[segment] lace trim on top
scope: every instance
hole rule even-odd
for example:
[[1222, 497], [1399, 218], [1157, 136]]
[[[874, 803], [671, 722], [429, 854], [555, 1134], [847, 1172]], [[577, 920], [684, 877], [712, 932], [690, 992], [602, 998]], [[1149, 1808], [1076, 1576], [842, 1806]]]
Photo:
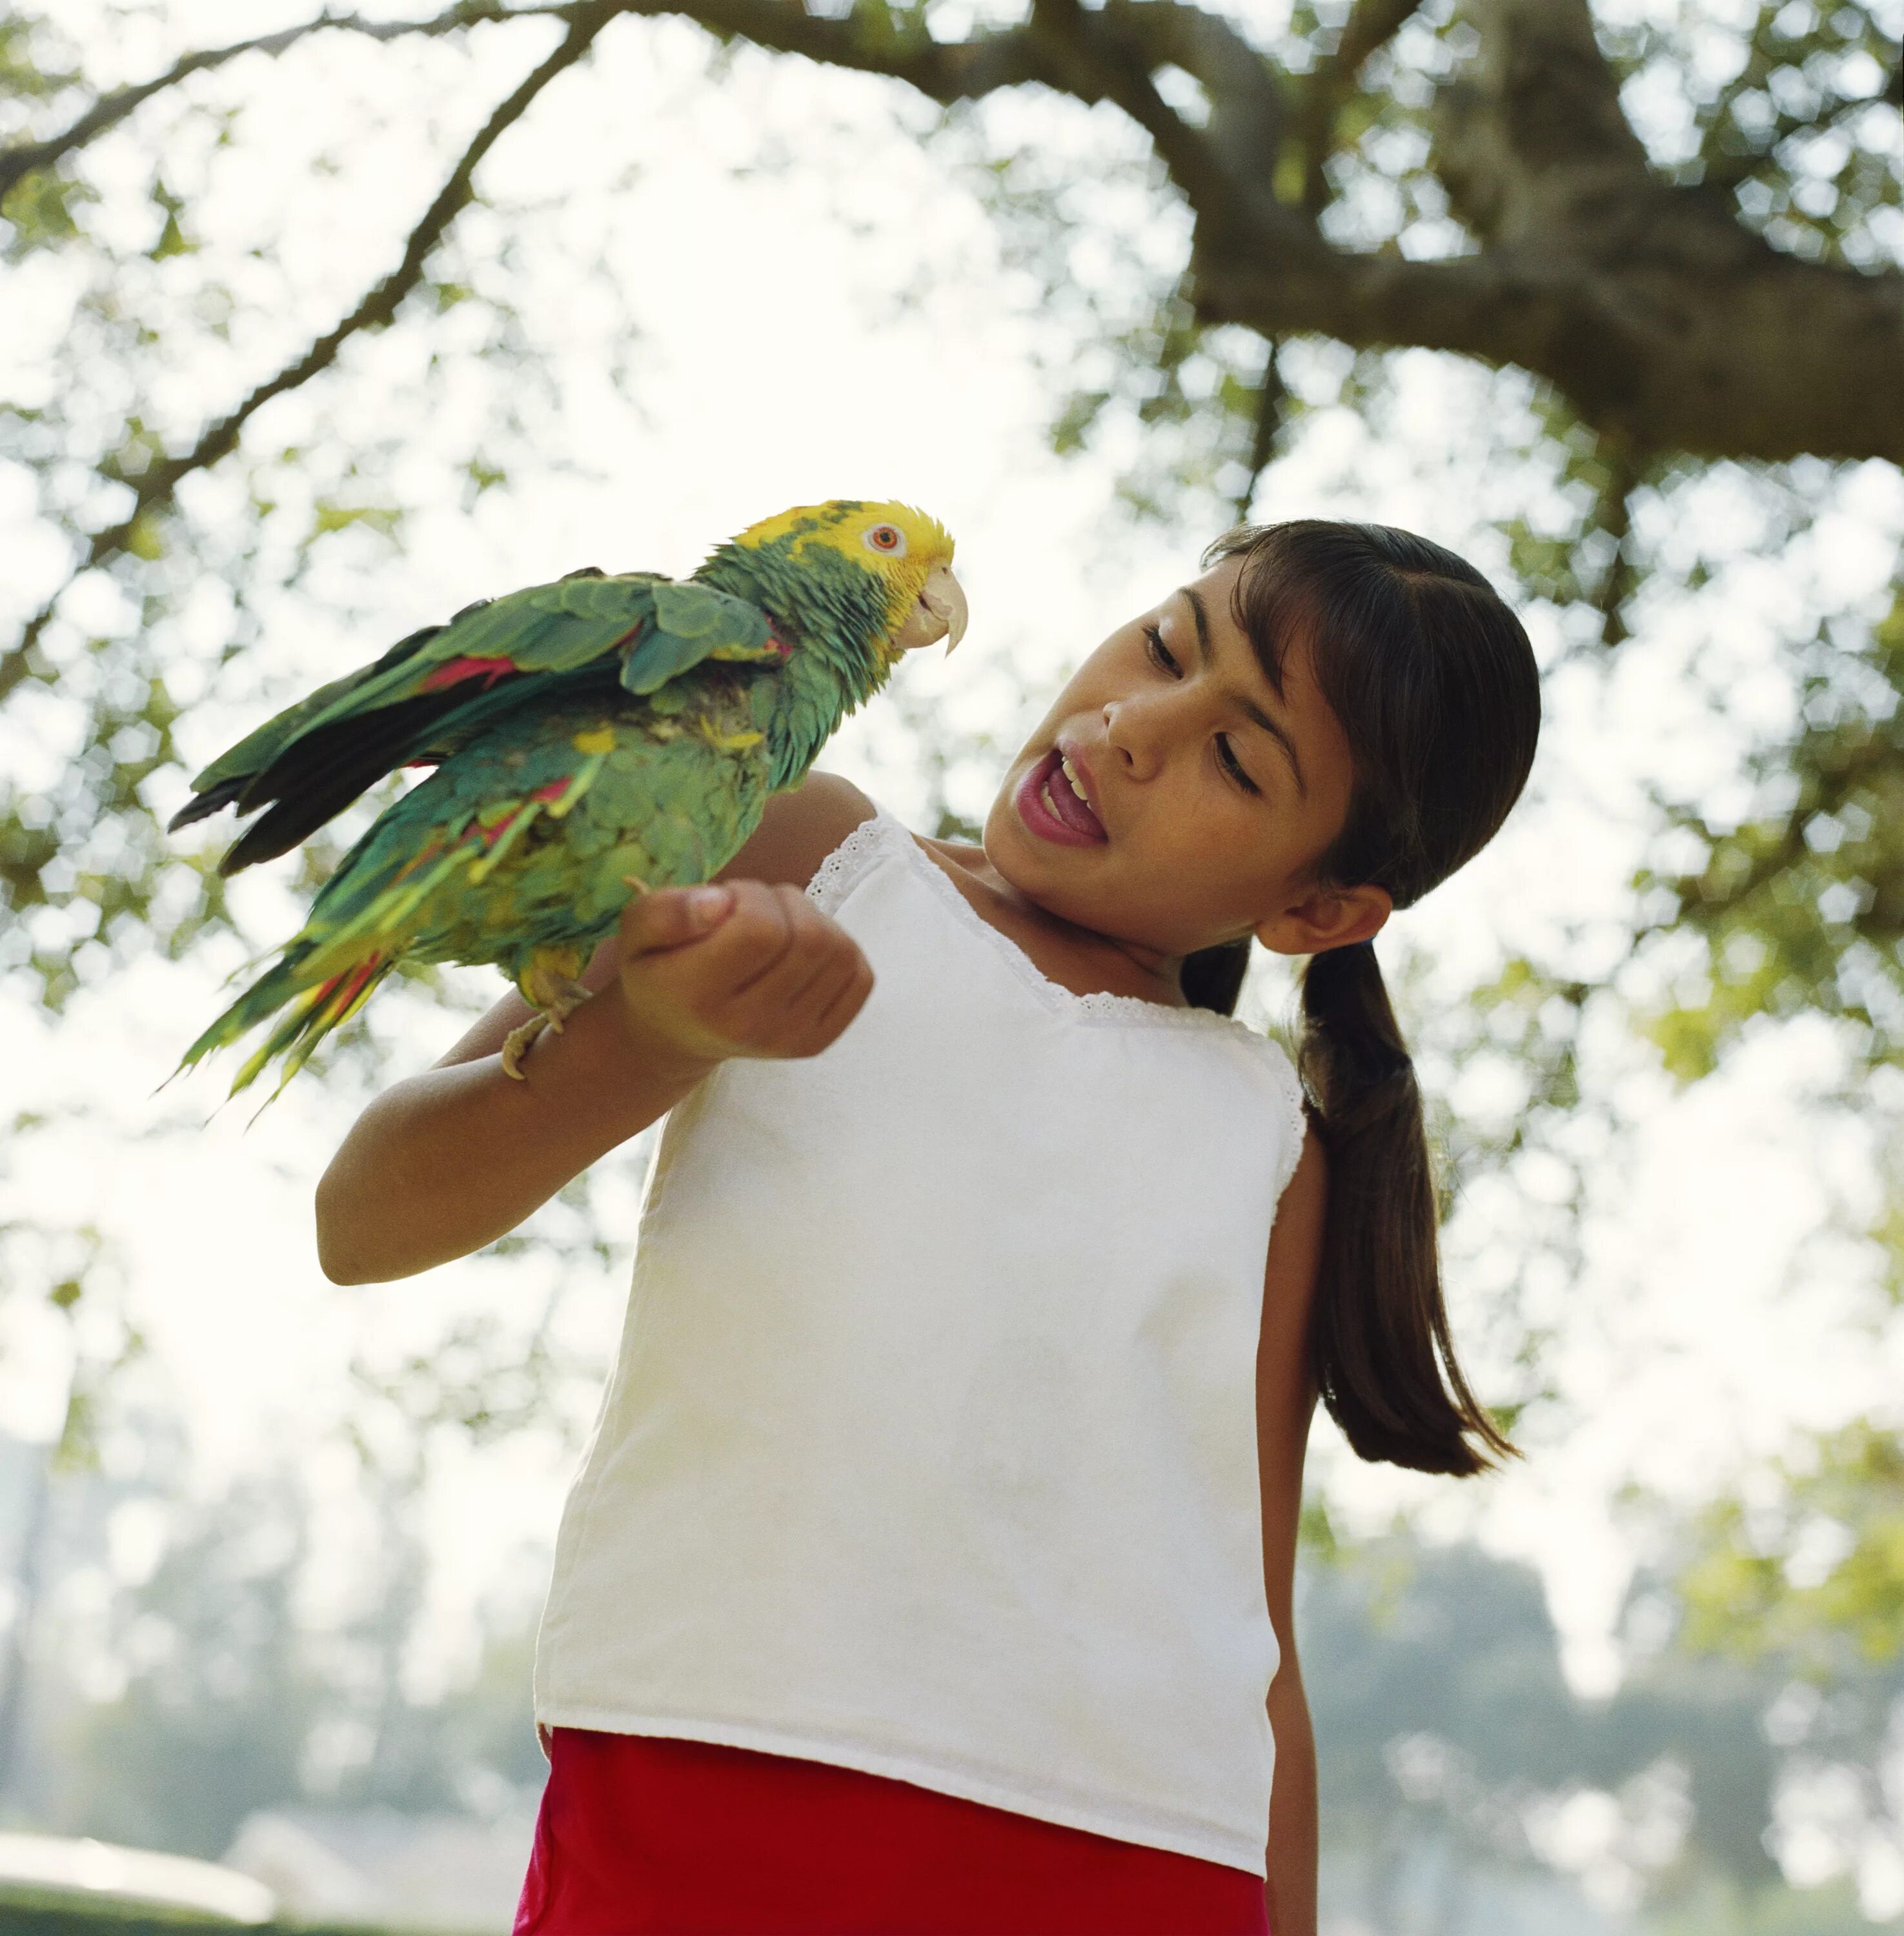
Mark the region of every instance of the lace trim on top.
[[1300, 1084], [1281, 1046], [1236, 1018], [1204, 1009], [1177, 1007], [1103, 991], [1081, 994], [1048, 978], [1016, 943], [983, 918], [900, 820], [876, 803], [874, 816], [855, 829], [817, 868], [806, 891], [825, 911], [831, 912], [841, 903], [885, 846], [900, 854], [967, 928], [997, 953], [1045, 1005], [1091, 1022], [1185, 1027], [1223, 1033], [1270, 1054], [1281, 1078], [1298, 1148], [1304, 1126]]
[[882, 826], [890, 818], [884, 808], [876, 806], [874, 817], [855, 827], [819, 864], [804, 891], [822, 911], [831, 913], [838, 906], [869, 865], [876, 849]]
[[1301, 1157], [1309, 1127], [1305, 1095], [1300, 1075], [1291, 1058], [1279, 1043], [1258, 1037], [1276, 1051], [1274, 1058], [1279, 1087], [1282, 1093], [1288, 1133], [1285, 1144], [1286, 1154], [1277, 1181], [1276, 1195], [1279, 1201]]

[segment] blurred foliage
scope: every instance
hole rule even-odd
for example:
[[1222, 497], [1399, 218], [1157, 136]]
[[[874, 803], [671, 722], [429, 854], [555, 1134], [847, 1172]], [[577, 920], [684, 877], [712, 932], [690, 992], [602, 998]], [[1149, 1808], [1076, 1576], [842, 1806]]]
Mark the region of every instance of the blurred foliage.
[[1860, 138], [1889, 112], [1899, 89], [1899, 41], [1894, 21], [1881, 20], [1875, 6], [1795, 2], [1749, 10], [1723, 54], [1688, 63], [1685, 12], [1670, 29], [1641, 17], [1609, 26], [1605, 38], [1636, 90], [1660, 95], [1677, 110], [1669, 141], [1654, 146], [1653, 161], [1670, 180], [1704, 185], [1727, 198], [1737, 218], [1798, 257], [1867, 266], [1894, 259], [1870, 230], [1872, 210], [1898, 208], [1904, 189], [1876, 142]]
[[1711, 1072], [1724, 1045], [1758, 1020], [1821, 1011], [1852, 1024], [1867, 1063], [1904, 1061], [1904, 590], [1869, 634], [1827, 626], [1797, 655], [1801, 721], [1794, 736], [1756, 750], [1748, 767], [1758, 800], [1770, 809], [1726, 826], [1683, 806], [1672, 811], [1672, 824], [1695, 836], [1705, 858], [1699, 872], [1643, 883], [1672, 897], [1666, 923], [1695, 933], [1706, 945], [1706, 982], [1698, 1000], [1679, 1003], [1650, 1023], [1669, 1068], [1689, 1080]]
[[1698, 1547], [1681, 1577], [1691, 1644], [1747, 1659], [1776, 1656], [1806, 1676], [1827, 1683], [1876, 1668], [1899, 1669], [1904, 1656], [1904, 1434], [1864, 1420], [1822, 1436], [1775, 1466], [1760, 1499], [1730, 1497], [1714, 1504], [1700, 1525]]
[[[87, 1469], [96, 1463], [101, 1415], [126, 1373], [147, 1355], [147, 1339], [126, 1307], [123, 1266], [105, 1236], [91, 1223], [72, 1226], [29, 1215], [0, 1220], [0, 1280], [13, 1302], [0, 1308], [0, 1321], [64, 1333], [65, 1390], [50, 1457], [62, 1471]], [[8, 1126], [12, 1137], [32, 1133], [38, 1119], [20, 1113]], [[0, 1178], [5, 1175], [5, 1157], [0, 1154]]]
[[1840, 1871], [1855, 1873], [1871, 1853], [1895, 1848], [1898, 1823], [1893, 1763], [1904, 1690], [1904, 1442], [1896, 1429], [1864, 1419], [1810, 1440], [1676, 1526], [1665, 1547], [1666, 1558], [1635, 1595], [1647, 1626], [1672, 1632], [1667, 1656], [1706, 1672], [1747, 1677], [1772, 1692], [1759, 1717], [1758, 1737], [1780, 1763], [1766, 1845], [1775, 1848], [1794, 1830], [1836, 1843]]
[[[0, 1889], [0, 1928], [9, 1936], [188, 1936], [191, 1931], [231, 1931], [234, 1926], [229, 1918], [202, 1916], [186, 1912], [159, 1912], [147, 1904], [125, 1904], [93, 1891], [78, 1899], [70, 1892], [10, 1888]], [[264, 1936], [295, 1931], [297, 1936], [395, 1936], [396, 1932], [361, 1922], [338, 1925], [274, 1921], [247, 1926]]]
[[305, 1802], [347, 1809], [386, 1807], [407, 1813], [483, 1810], [539, 1785], [543, 1771], [528, 1694], [533, 1634], [515, 1623], [489, 1631], [475, 1662], [440, 1695], [419, 1698], [409, 1687], [416, 1650], [425, 1642], [425, 1562], [407, 1497], [386, 1493], [371, 1525], [374, 1555], [356, 1600], [315, 1611], [310, 1541], [313, 1506], [304, 1483], [280, 1471], [262, 1474], [181, 1515], [150, 1578], [115, 1597], [111, 1650], [123, 1684], [110, 1699], [85, 1698], [43, 1684], [38, 1696], [64, 1750], [39, 1793], [39, 1819], [64, 1831], [216, 1859], [253, 1811]]
[[[1610, 1698], [1585, 1699], [1568, 1687], [1539, 1578], [1528, 1568], [1466, 1546], [1434, 1547], [1399, 1533], [1339, 1547], [1332, 1562], [1303, 1569], [1297, 1618], [1304, 1680], [1315, 1727], [1327, 1872], [1353, 1889], [1330, 1906], [1376, 1930], [1465, 1926], [1476, 1877], [1563, 1867], [1641, 1910], [1637, 1927], [1685, 1936], [1751, 1931], [1852, 1931], [1866, 1925], [1848, 1890], [1787, 1889], [1769, 1852], [1790, 1798], [1828, 1762], [1861, 1784], [1881, 1824], [1885, 1736], [1795, 1692], [1788, 1664], [1768, 1654], [1715, 1656], [1701, 1636], [1697, 1611], [1666, 1575], [1644, 1574], [1633, 1585], [1623, 1626], [1629, 1671]], [[1557, 1823], [1585, 1798], [1598, 1798], [1592, 1838], [1557, 1833]], [[1904, 1683], [1893, 1668], [1857, 1711], [1869, 1723]], [[1841, 1865], [1855, 1868], [1858, 1848], [1848, 1841]], [[1439, 1922], [1423, 1895], [1442, 1903]]]
[[281, 1488], [251, 1486], [220, 1502], [218, 1523], [186, 1532], [167, 1552], [152, 1579], [132, 1600], [117, 1652], [128, 1675], [124, 1692], [87, 1714], [65, 1765], [84, 1804], [86, 1828], [101, 1838], [215, 1858], [245, 1813], [271, 1798], [298, 1792], [307, 1737], [325, 1713], [328, 1690], [297, 1657], [294, 1599], [305, 1553], [302, 1516], [285, 1513]]
[[[1697, 1873], [1715, 1873], [1757, 1888], [1777, 1876], [1760, 1838], [1768, 1822], [1777, 1759], [1758, 1722], [1773, 1689], [1740, 1672], [1717, 1672], [1670, 1656], [1652, 1662], [1609, 1702], [1584, 1702], [1567, 1687], [1539, 1581], [1531, 1570], [1463, 1547], [1435, 1548], [1393, 1537], [1363, 1544], [1309, 1580], [1300, 1620], [1303, 1672], [1318, 1740], [1321, 1805], [1336, 1835], [1377, 1850], [1433, 1827], [1452, 1835], [1474, 1862], [1538, 1862], [1536, 1801], [1589, 1788], [1613, 1795], [1662, 1779], [1666, 1763], [1689, 1807], [1687, 1826], [1651, 1866], [1659, 1883], [1676, 1865], [1675, 1887]], [[1396, 1908], [1376, 1899], [1364, 1910], [1374, 1928], [1397, 1926]], [[1636, 1811], [1654, 1804], [1637, 1790], [1628, 1797]]]

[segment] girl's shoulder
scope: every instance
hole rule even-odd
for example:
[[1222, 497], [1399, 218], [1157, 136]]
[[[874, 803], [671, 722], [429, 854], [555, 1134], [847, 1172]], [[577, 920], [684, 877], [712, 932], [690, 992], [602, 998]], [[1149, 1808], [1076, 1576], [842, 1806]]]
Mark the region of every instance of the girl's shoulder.
[[856, 829], [874, 817], [875, 803], [851, 782], [835, 774], [811, 772], [798, 787], [770, 797], [757, 828], [716, 879], [752, 880], [806, 888], [825, 860]]

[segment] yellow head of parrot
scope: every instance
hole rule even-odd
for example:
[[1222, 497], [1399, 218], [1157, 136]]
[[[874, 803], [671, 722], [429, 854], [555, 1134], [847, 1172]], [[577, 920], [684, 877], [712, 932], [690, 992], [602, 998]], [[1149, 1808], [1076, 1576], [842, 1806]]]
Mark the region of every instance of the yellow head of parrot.
[[949, 651], [956, 646], [967, 627], [967, 607], [964, 591], [951, 570], [955, 542], [943, 525], [927, 513], [897, 502], [831, 501], [824, 504], [791, 509], [747, 528], [734, 539], [736, 546], [749, 549], [784, 538], [795, 555], [810, 546], [822, 546], [880, 575], [889, 588], [888, 622], [884, 643], [889, 661], [907, 651], [947, 639]]

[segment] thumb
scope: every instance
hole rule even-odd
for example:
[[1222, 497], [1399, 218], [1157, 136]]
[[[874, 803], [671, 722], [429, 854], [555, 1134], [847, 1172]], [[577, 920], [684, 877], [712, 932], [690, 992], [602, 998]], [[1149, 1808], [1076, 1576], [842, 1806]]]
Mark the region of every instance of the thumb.
[[622, 914], [621, 925], [623, 957], [667, 949], [698, 939], [719, 924], [731, 911], [735, 898], [732, 888], [723, 885], [704, 885], [691, 888], [662, 888], [637, 894]]

